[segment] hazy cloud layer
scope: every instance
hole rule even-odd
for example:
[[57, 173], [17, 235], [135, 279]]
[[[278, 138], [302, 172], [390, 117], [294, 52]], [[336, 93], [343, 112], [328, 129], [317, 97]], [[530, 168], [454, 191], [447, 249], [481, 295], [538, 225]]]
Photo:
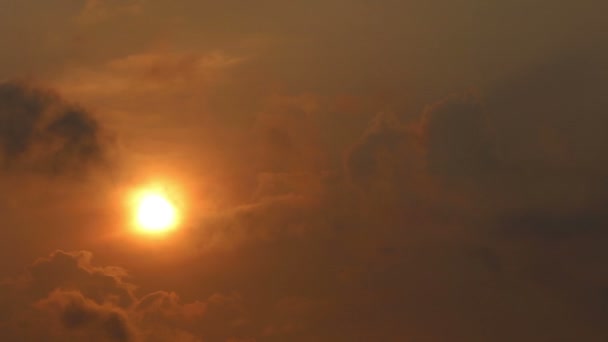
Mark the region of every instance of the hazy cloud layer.
[[[12, 1], [0, 15], [0, 78], [37, 77], [52, 88], [11, 81], [0, 82], [0, 207], [2, 292], [0, 296], [0, 341], [266, 342], [355, 341], [591, 341], [608, 341], [605, 323], [608, 317], [607, 184], [608, 71], [603, 4], [595, 0], [561, 3], [549, 0], [497, 2], [466, 0], [451, 3], [434, 1], [263, 1], [254, 5], [204, 1], [59, 1], [54, 2]], [[149, 182], [166, 183], [185, 214], [180, 228], [160, 240], [133, 232], [125, 196]], [[103, 166], [112, 152], [106, 136], [116, 135], [122, 152], [109, 173]], [[75, 183], [47, 175], [82, 175], [95, 169], [96, 175]], [[19, 272], [30, 260], [57, 249]]]
[[[385, 112], [368, 114], [369, 122], [347, 143], [336, 161], [324, 148], [323, 127], [316, 125], [330, 106], [313, 100], [269, 106], [251, 114], [251, 126], [241, 126], [243, 137], [224, 147], [225, 153], [207, 157], [226, 171], [219, 175], [236, 183], [232, 200], [206, 213], [197, 213], [180, 234], [180, 248], [193, 251], [192, 261], [180, 270], [170, 264], [159, 264], [143, 272], [153, 279], [171, 271], [181, 292], [140, 293], [122, 268], [92, 266], [90, 252], [57, 252], [34, 263], [8, 293], [18, 294], [4, 299], [7, 331], [17, 340], [27, 338], [34, 341], [51, 333], [59, 341], [65, 338], [124, 341], [224, 341], [399, 340], [410, 339], [438, 341], [448, 338], [455, 341], [575, 340], [601, 341], [605, 336], [602, 326], [608, 277], [602, 272], [606, 217], [601, 210], [607, 191], [598, 181], [606, 168], [602, 132], [594, 128], [605, 120], [591, 108], [579, 107], [575, 117], [588, 119], [568, 125], [574, 102], [581, 103], [580, 97], [602, 104], [601, 92], [578, 92], [577, 86], [564, 86], [555, 96], [530, 98], [516, 86], [470, 91], [440, 99], [414, 115]], [[80, 133], [60, 130], [55, 133], [78, 140]], [[18, 161], [34, 145], [27, 146], [11, 160]], [[18, 328], [21, 319], [33, 327], [25, 332]], [[537, 76], [525, 81], [509, 80], [513, 83], [533, 84]], [[215, 128], [228, 133], [228, 126], [216, 122]], [[143, 262], [131, 256], [126, 261], [136, 266]], [[297, 97], [283, 96], [284, 102]]]

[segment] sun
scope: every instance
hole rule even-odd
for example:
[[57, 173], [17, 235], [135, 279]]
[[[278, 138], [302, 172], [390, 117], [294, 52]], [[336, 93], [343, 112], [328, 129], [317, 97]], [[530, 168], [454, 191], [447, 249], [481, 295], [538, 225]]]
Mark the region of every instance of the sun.
[[178, 224], [178, 214], [177, 209], [174, 204], [170, 201], [166, 195], [161, 192], [145, 192], [138, 198], [136, 206], [136, 215], [135, 220], [138, 227], [141, 231], [152, 233], [161, 233], [172, 229]]

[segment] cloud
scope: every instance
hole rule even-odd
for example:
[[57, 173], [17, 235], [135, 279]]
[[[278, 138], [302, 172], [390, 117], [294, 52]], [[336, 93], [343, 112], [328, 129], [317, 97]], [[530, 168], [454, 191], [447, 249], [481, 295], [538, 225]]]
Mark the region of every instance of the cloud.
[[[608, 191], [601, 178], [608, 165], [604, 151], [608, 144], [601, 127], [605, 127], [607, 102], [604, 94], [607, 89], [605, 62], [598, 59], [596, 53], [581, 52], [577, 57], [561, 59], [525, 70], [492, 87], [450, 95], [428, 106], [417, 115], [380, 113], [374, 116], [360, 137], [346, 153], [345, 171], [354, 189], [355, 206], [349, 208], [350, 217], [340, 219], [343, 226], [350, 227], [339, 242], [361, 248], [351, 256], [353, 261], [343, 267], [344, 287], [337, 287], [344, 296], [336, 302], [352, 305], [353, 318], [338, 312], [347, 327], [358, 327], [363, 339], [386, 340], [427, 339], [463, 341], [468, 340], [534, 340], [573, 339], [602, 340], [606, 335], [599, 322], [607, 316], [598, 307], [605, 305], [605, 291], [608, 281], [600, 265], [608, 256], [604, 248], [607, 218], [603, 213]], [[435, 331], [437, 321], [441, 321], [443, 332]]]
[[255, 243], [261, 241], [273, 241], [288, 236], [294, 237], [302, 235], [311, 229], [316, 229], [319, 219], [316, 215], [318, 208], [317, 198], [287, 194], [263, 198], [254, 203], [242, 205], [205, 217], [199, 225], [197, 233], [203, 248], [230, 248], [244, 244]]
[[71, 69], [58, 80], [58, 86], [64, 91], [74, 96], [94, 102], [111, 96], [117, 103], [105, 104], [110, 105], [123, 104], [125, 92], [129, 93], [137, 99], [141, 96], [150, 101], [149, 95], [165, 97], [188, 91], [197, 91], [192, 88], [197, 86], [199, 91], [208, 88], [210, 84], [219, 83], [222, 79], [226, 71], [244, 62], [244, 57], [230, 55], [221, 50], [201, 52], [191, 51], [157, 51], [153, 50], [121, 56], [107, 61], [103, 64], [92, 67]]
[[125, 308], [131, 306], [135, 300], [134, 292], [135, 286], [124, 279], [127, 275], [126, 271], [117, 267], [96, 267], [91, 264], [92, 254], [87, 251], [70, 252], [56, 251], [48, 257], [39, 259], [27, 269], [26, 288], [38, 297], [44, 295], [57, 288], [68, 290], [79, 291], [85, 296], [94, 300], [99, 303], [110, 302]]
[[[600, 214], [606, 200], [605, 173], [605, 89], [601, 65], [568, 60], [517, 75], [504, 86], [446, 97], [416, 113], [403, 112], [386, 102], [369, 111], [375, 113], [365, 127], [354, 119], [324, 107], [328, 97], [313, 94], [278, 96], [267, 106], [256, 82], [216, 87], [251, 70], [226, 73], [242, 61], [223, 53], [130, 53], [97, 66], [71, 69], [58, 80], [62, 88], [123, 121], [126, 133], [139, 133], [156, 164], [174, 148], [187, 161], [175, 167], [185, 170], [197, 163], [207, 165], [190, 173], [216, 184], [218, 191], [205, 191], [186, 184], [199, 197], [221, 197], [226, 188], [242, 185], [239, 197], [205, 218], [196, 232], [184, 232], [185, 239], [196, 236], [202, 245], [228, 246], [173, 271], [188, 283], [190, 293], [161, 291], [140, 295], [123, 271], [94, 266], [85, 254], [58, 252], [29, 268], [29, 299], [19, 303], [40, 303], [69, 332], [91, 328], [101, 332], [112, 315], [122, 316], [133, 335], [150, 340], [245, 340], [253, 325], [263, 340], [315, 341], [348, 340], [549, 340], [572, 337], [578, 331], [593, 331], [602, 324], [586, 323], [588, 309], [606, 283], [602, 273], [605, 215]], [[21, 124], [5, 153], [17, 163], [38, 154], [37, 130], [73, 146], [53, 155], [63, 165], [71, 158], [81, 159], [92, 151], [89, 138], [98, 127], [81, 116], [70, 115], [52, 125], [35, 115]], [[361, 92], [378, 86], [379, 79], [334, 70], [321, 78], [309, 67], [293, 69], [293, 58], [279, 61], [293, 70], [294, 88], [331, 87], [346, 76], [361, 80]], [[462, 63], [448, 58], [425, 82], [429, 85], [455, 76], [444, 71]], [[214, 295], [195, 291], [219, 283], [227, 289], [242, 289], [244, 294]], [[399, 56], [381, 72], [399, 75], [397, 68], [416, 67]], [[333, 168], [342, 161], [325, 152], [340, 148], [349, 140], [342, 170]], [[72, 305], [78, 308], [73, 320], [61, 319]], [[273, 69], [260, 68], [259, 73], [271, 80]], [[352, 143], [353, 126], [361, 136]], [[357, 111], [369, 110], [356, 100]], [[399, 92], [395, 97], [417, 97]], [[437, 93], [422, 86], [420, 92]], [[213, 178], [212, 172], [227, 176]]]
[[[266, 295], [266, 304], [279, 296], [321, 297], [339, 310], [320, 309], [331, 317], [325, 320], [290, 311], [274, 312], [261, 307], [265, 338], [295, 341], [344, 339], [337, 331], [362, 340], [394, 340], [421, 339], [465, 341], [494, 339], [500, 341], [574, 339], [581, 330], [587, 340], [601, 340], [605, 335], [598, 320], [588, 320], [605, 299], [606, 277], [598, 271], [606, 257], [603, 244], [606, 218], [601, 212], [608, 192], [597, 177], [605, 173], [605, 157], [600, 153], [606, 142], [601, 132], [605, 118], [595, 106], [586, 107], [586, 101], [605, 103], [600, 92], [578, 89], [573, 77], [561, 74], [559, 68], [541, 72], [557, 88], [545, 95], [540, 91], [520, 91], [541, 76], [533, 74], [513, 82], [513, 87], [469, 91], [445, 97], [415, 115], [376, 113], [345, 155], [344, 168], [331, 178], [322, 173], [308, 173], [320, 189], [310, 195], [297, 179], [302, 168], [271, 166], [259, 175], [253, 204], [237, 206], [200, 226], [203, 241], [210, 242], [217, 238], [240, 247], [231, 250], [245, 267], [225, 272], [250, 272], [257, 281], [246, 288]], [[268, 139], [282, 162], [290, 159], [281, 156], [297, 151], [294, 137], [307, 131], [307, 127], [280, 125], [269, 119], [264, 127], [283, 128]], [[259, 274], [248, 269], [257, 262], [264, 264]], [[577, 67], [568, 64], [575, 74], [588, 74]], [[307, 227], [294, 235], [291, 227]], [[596, 82], [595, 78], [582, 77], [585, 82]]]
[[454, 182], [466, 182], [470, 186], [476, 184], [483, 183], [483, 177], [491, 173], [492, 162], [491, 143], [482, 105], [473, 95], [466, 94], [459, 96], [453, 96], [428, 107], [422, 115], [420, 124], [426, 149], [426, 155], [429, 173], [444, 180], [447, 186]]
[[52, 174], [72, 174], [81, 172], [93, 166], [102, 164], [106, 157], [105, 135], [100, 125], [86, 110], [65, 101], [52, 90], [16, 81], [0, 82], [0, 159], [8, 168], [26, 165], [32, 169]]
[[[596, 56], [605, 55], [594, 49], [546, 62], [512, 75], [493, 87], [451, 95], [426, 107], [416, 118], [404, 123], [394, 114], [378, 114], [371, 121], [361, 137], [346, 154], [346, 170], [351, 180], [358, 186], [383, 194], [384, 198], [402, 204], [409, 198], [414, 198], [407, 207], [416, 202], [440, 202], [444, 208], [453, 207], [465, 215], [475, 214], [500, 221], [507, 220], [504, 216], [514, 215], [514, 219], [535, 216], [537, 223], [544, 222], [558, 230], [557, 224], [549, 224], [551, 216], [563, 217], [590, 216], [595, 217], [608, 192], [599, 179], [608, 169], [608, 162], [602, 150], [608, 143], [603, 133], [597, 128], [605, 125], [606, 118], [601, 111], [608, 106], [603, 93], [607, 88], [603, 62]], [[494, 222], [494, 227], [506, 225]], [[565, 218], [563, 222], [575, 222]]]
[[[137, 286], [126, 281], [127, 274], [124, 269], [112, 266], [96, 266], [91, 264], [92, 254], [87, 251], [64, 252], [56, 251], [48, 257], [38, 259], [19, 277], [3, 282], [0, 297], [3, 308], [0, 312], [3, 318], [2, 329], [15, 340], [25, 339], [35, 341], [63, 341], [69, 339], [110, 342], [156, 341], [161, 342], [175, 341], [186, 342], [224, 340], [232, 336], [234, 325], [242, 325], [244, 312], [239, 294], [224, 295], [219, 293], [210, 294], [206, 301], [182, 302], [176, 292], [158, 291], [140, 296], [135, 295]], [[34, 326], [29, 331], [22, 331], [20, 320], [26, 320]]]
[[152, 314], [156, 314], [160, 315], [160, 320], [169, 318], [176, 319], [184, 319], [190, 321], [197, 319], [204, 315], [207, 309], [207, 304], [203, 302], [197, 301], [186, 304], [181, 304], [179, 297], [175, 292], [158, 291], [146, 295], [139, 300], [135, 306], [134, 310], [145, 315]]
[[446, 199], [440, 199], [437, 179], [433, 178], [429, 171], [428, 147], [422, 136], [419, 122], [404, 123], [393, 113], [377, 113], [369, 122], [361, 137], [346, 151], [345, 166], [345, 172], [351, 184], [355, 186], [361, 196], [361, 202], [362, 210], [370, 210], [376, 213], [383, 212], [379, 216], [387, 215], [386, 209], [399, 207], [398, 211], [411, 213], [416, 211], [425, 212], [436, 206], [436, 202]]
[[77, 18], [78, 22], [85, 24], [95, 24], [121, 16], [130, 16], [139, 14], [143, 9], [145, 0], [86, 0], [85, 6]]
[[127, 313], [120, 309], [107, 305], [101, 305], [92, 300], [85, 298], [80, 292], [72, 292], [61, 290], [55, 290], [46, 298], [36, 303], [37, 308], [49, 311], [58, 317], [61, 324], [68, 332], [79, 332], [78, 338], [93, 341], [106, 341], [127, 342], [136, 341], [135, 328], [131, 326]]
[[396, 152], [401, 156], [405, 158], [411, 156], [405, 151], [398, 150], [404, 148], [409, 143], [408, 138], [410, 138], [406, 127], [400, 123], [397, 117], [393, 114], [379, 113], [372, 120], [358, 143], [353, 146], [347, 157], [347, 170], [351, 178], [356, 182], [368, 183], [373, 179], [377, 177], [382, 168], [387, 156]]

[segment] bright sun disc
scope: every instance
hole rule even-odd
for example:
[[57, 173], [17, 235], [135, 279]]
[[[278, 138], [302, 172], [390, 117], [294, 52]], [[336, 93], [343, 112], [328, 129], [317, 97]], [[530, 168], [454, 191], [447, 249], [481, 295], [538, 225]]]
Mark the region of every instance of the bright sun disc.
[[147, 232], [163, 232], [168, 230], [175, 226], [177, 222], [177, 214], [176, 209], [172, 203], [165, 197], [161, 194], [155, 193], [150, 193], [142, 196], [138, 201], [136, 218], [138, 226], [143, 230]]

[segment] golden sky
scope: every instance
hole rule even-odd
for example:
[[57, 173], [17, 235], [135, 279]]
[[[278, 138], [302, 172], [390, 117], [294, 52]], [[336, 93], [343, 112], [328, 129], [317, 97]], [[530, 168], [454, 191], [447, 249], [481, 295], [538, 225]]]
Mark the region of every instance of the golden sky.
[[0, 305], [0, 341], [237, 342], [442, 341], [606, 341], [608, 312], [607, 188], [604, 178], [608, 171], [608, 59], [606, 5], [601, 1], [362, 0], [222, 1], [192, 0], [0, 0]]

